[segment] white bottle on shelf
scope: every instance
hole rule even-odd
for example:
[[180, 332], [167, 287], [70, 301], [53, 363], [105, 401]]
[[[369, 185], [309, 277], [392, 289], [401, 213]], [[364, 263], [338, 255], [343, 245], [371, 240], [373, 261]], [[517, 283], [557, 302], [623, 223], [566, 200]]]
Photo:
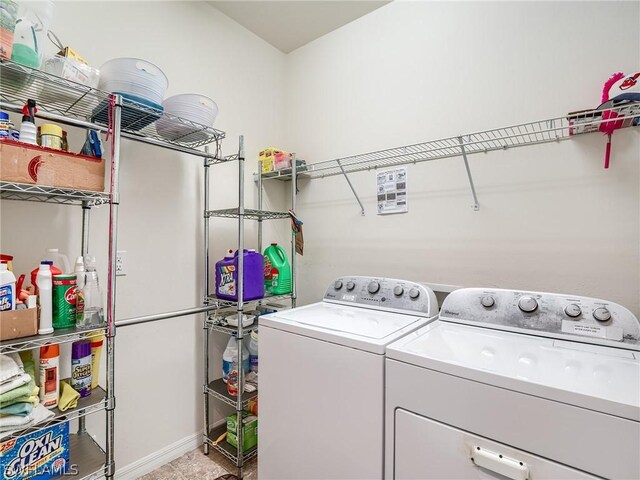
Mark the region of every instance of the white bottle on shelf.
[[38, 334], [42, 335], [53, 333], [52, 320], [52, 286], [51, 261], [42, 261], [37, 274], [36, 281], [38, 289], [38, 293], [40, 308], [40, 320]]
[[15, 310], [16, 306], [16, 279], [13, 273], [8, 268], [8, 263], [0, 263], [0, 311], [9, 310]]
[[22, 121], [19, 134], [19, 141], [27, 144], [37, 145], [37, 129], [31, 117], [24, 115]]
[[85, 282], [85, 270], [83, 257], [79, 256], [76, 260], [74, 268], [74, 272], [76, 276], [77, 286], [77, 290], [81, 290], [84, 286]]
[[53, 265], [59, 268], [63, 275], [70, 274], [71, 272], [70, 264], [67, 256], [59, 251], [59, 249], [55, 248], [50, 248], [46, 250], [45, 255], [41, 260], [49, 260], [53, 261]]

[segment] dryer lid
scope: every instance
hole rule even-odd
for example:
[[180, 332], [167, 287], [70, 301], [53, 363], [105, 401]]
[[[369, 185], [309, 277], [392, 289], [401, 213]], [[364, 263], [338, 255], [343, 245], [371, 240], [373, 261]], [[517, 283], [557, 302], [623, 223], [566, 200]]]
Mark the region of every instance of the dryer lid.
[[475, 381], [634, 420], [640, 422], [640, 364], [638, 352], [490, 329], [441, 321], [437, 321], [412, 333], [387, 347], [386, 354], [388, 358]]

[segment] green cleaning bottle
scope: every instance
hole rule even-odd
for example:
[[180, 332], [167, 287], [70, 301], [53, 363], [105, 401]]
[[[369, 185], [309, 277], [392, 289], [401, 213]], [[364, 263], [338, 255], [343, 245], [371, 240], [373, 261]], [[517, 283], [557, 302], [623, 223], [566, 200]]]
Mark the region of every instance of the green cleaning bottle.
[[291, 267], [284, 249], [276, 243], [273, 243], [264, 250], [265, 263], [264, 277], [265, 287], [265, 293], [276, 295], [284, 295], [292, 292], [292, 288]]

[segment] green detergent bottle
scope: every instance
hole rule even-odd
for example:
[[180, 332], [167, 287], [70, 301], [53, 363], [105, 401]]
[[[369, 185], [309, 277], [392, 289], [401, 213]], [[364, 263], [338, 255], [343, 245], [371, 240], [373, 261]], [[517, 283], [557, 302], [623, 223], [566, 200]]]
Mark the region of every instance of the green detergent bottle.
[[264, 250], [265, 263], [264, 261], [265, 268], [264, 272], [265, 292], [274, 295], [284, 295], [292, 292], [292, 288], [291, 267], [284, 249], [276, 243], [273, 243]]

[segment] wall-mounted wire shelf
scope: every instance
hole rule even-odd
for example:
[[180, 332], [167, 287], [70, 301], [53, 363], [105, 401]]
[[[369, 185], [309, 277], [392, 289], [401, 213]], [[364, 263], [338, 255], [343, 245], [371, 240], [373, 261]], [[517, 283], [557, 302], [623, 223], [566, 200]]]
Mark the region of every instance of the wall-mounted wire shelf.
[[76, 341], [82, 339], [86, 339], [97, 334], [104, 334], [106, 330], [106, 326], [98, 328], [86, 329], [78, 329], [74, 328], [55, 330], [52, 334], [39, 335], [9, 340], [4, 340], [0, 341], [0, 354], [16, 352], [38, 348], [48, 344], [61, 344]]
[[[280, 212], [260, 210], [250, 209], [244, 209], [244, 219], [251, 220], [261, 220], [284, 219], [290, 218], [290, 214], [287, 212]], [[211, 210], [204, 213], [208, 217], [237, 218], [240, 216], [240, 210], [237, 208], [230, 208], [232, 209]]]
[[[209, 383], [209, 384], [206, 388], [207, 393], [219, 400], [235, 408], [237, 407], [237, 396], [230, 395], [227, 391], [227, 384], [220, 378]], [[254, 399], [259, 395], [257, 390], [253, 392], [243, 392], [242, 401], [243, 409], [247, 405], [250, 400]]]
[[86, 204], [90, 206], [96, 206], [109, 203], [109, 193], [69, 189], [32, 184], [26, 184], [0, 181], [0, 197], [4, 200], [15, 200], [39, 202], [72, 205], [79, 205]]
[[13, 439], [36, 432], [50, 426], [63, 421], [69, 421], [101, 411], [106, 408], [106, 392], [100, 387], [96, 387], [88, 397], [83, 397], [78, 399], [77, 407], [66, 411], [62, 412], [57, 408], [50, 410], [54, 413], [54, 417], [47, 421], [29, 428], [18, 430], [3, 438], [2, 441]]
[[[320, 178], [362, 171], [453, 157], [463, 156], [463, 149], [467, 155], [507, 149], [518, 147], [566, 140], [582, 134], [597, 132], [600, 124], [606, 121], [602, 116], [603, 110], [589, 110], [546, 120], [527, 123], [468, 134], [345, 157], [306, 165], [305, 174], [312, 178]], [[640, 114], [640, 102], [608, 109], [618, 115], [617, 119], [623, 122], [622, 128], [638, 126]], [[281, 174], [274, 176], [263, 175], [263, 179], [283, 179], [290, 178], [291, 174]]]
[[[3, 107], [15, 111], [20, 110], [27, 99], [35, 99], [40, 110], [69, 119], [74, 118], [84, 122], [88, 122], [103, 130], [107, 122], [107, 108], [109, 104], [110, 94], [63, 78], [4, 59], [0, 59], [0, 76], [2, 80], [1, 98]], [[203, 152], [193, 150], [224, 138], [225, 134], [223, 131], [163, 112], [152, 107], [123, 98], [123, 104], [121, 120], [122, 136], [147, 143], [174, 149], [203, 156]], [[62, 123], [74, 124], [61, 118]]]
[[[238, 461], [236, 450], [236, 447], [231, 446], [225, 439], [216, 444], [214, 443], [222, 434], [226, 432], [226, 423], [218, 427], [214, 428], [209, 431], [209, 435], [205, 438], [206, 442], [232, 462], [237, 465]], [[246, 462], [257, 456], [258, 451], [256, 446], [244, 452], [243, 457], [243, 462]]]
[[[280, 301], [287, 300], [292, 298], [292, 294], [272, 295], [267, 294], [263, 298], [254, 300], [245, 300], [243, 304], [246, 312], [254, 308], [258, 305], [280, 307], [280, 305], [273, 303]], [[215, 306], [221, 309], [224, 308], [237, 307], [238, 302], [230, 300], [222, 299], [218, 298], [214, 295], [210, 295], [205, 298], [205, 304], [212, 306]], [[209, 317], [215, 316], [215, 313], [211, 313]], [[207, 322], [211, 323], [210, 318]]]
[[[348, 177], [349, 173], [386, 168], [447, 158], [463, 157], [473, 199], [472, 209], [479, 210], [479, 205], [467, 157], [468, 155], [525, 146], [563, 141], [589, 133], [598, 132], [601, 124], [612, 120], [602, 116], [606, 111], [615, 114], [615, 121], [619, 128], [634, 127], [640, 125], [640, 102], [635, 102], [599, 110], [588, 110], [570, 113], [565, 116], [539, 121], [526, 123], [479, 132], [408, 145], [309, 164], [305, 164], [304, 174], [310, 178], [321, 178], [339, 175], [344, 176], [364, 215], [364, 207]], [[279, 172], [261, 175], [262, 180], [276, 179], [287, 180], [291, 178], [291, 173]]]

